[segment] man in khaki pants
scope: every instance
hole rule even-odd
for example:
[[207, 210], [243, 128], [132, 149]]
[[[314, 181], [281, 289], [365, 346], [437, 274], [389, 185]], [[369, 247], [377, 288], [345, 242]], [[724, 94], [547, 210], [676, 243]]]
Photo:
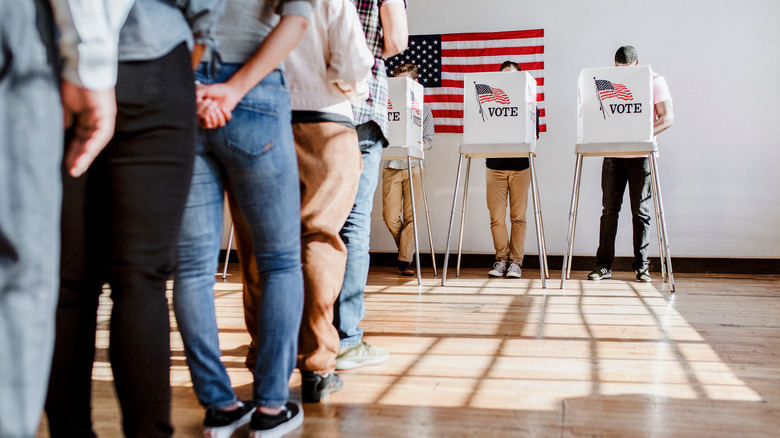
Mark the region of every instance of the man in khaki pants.
[[[486, 199], [490, 217], [490, 223], [492, 236], [496, 253], [496, 261], [488, 276], [495, 277], [520, 278], [525, 245], [526, 227], [526, 215], [530, 182], [529, 158], [486, 158]], [[521, 71], [520, 67], [516, 62], [506, 61], [501, 66], [501, 71]], [[509, 201], [511, 227], [511, 235], [508, 234], [505, 220], [508, 197]], [[538, 113], [537, 115], [537, 139], [538, 137]]]
[[[383, 215], [384, 221], [394, 239], [399, 250], [398, 257], [398, 268], [401, 275], [410, 276], [416, 274], [411, 265], [415, 250], [412, 207], [410, 192], [408, 165], [407, 160], [390, 160], [385, 162], [383, 172]], [[423, 146], [426, 151], [432, 147], [434, 136], [434, 126], [432, 112], [427, 106], [423, 105]], [[408, 77], [418, 83], [418, 69], [414, 64], [405, 63], [400, 65], [393, 70], [393, 77]], [[421, 192], [421, 170], [416, 160], [412, 160], [412, 173], [415, 204], [419, 203]]]

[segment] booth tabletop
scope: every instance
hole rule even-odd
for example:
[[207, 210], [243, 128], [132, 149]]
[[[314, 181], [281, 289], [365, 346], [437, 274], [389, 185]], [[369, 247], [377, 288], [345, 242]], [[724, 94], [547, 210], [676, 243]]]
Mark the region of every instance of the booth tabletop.
[[531, 143], [513, 143], [491, 144], [459, 144], [459, 153], [468, 157], [479, 158], [501, 158], [524, 157], [528, 157], [535, 154], [536, 142]]
[[639, 155], [647, 155], [658, 151], [657, 142], [624, 142], [602, 143], [582, 143], [576, 144], [574, 153], [586, 156], [616, 156]]
[[382, 160], [390, 160], [405, 159], [408, 157], [415, 159], [424, 159], [424, 155], [422, 150], [418, 147], [398, 146], [391, 146], [382, 149]]

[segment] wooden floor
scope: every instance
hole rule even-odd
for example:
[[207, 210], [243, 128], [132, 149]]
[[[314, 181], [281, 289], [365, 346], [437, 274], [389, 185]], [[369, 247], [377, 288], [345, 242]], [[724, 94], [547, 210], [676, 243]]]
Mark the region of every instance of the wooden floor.
[[[426, 270], [423, 287], [418, 287], [415, 278], [399, 277], [392, 268], [376, 268], [371, 271], [365, 297], [365, 340], [389, 348], [392, 357], [384, 364], [341, 372], [346, 387], [320, 404], [305, 404], [305, 424], [290, 437], [755, 437], [780, 437], [780, 276], [727, 276], [675, 274], [676, 294], [656, 278], [654, 284], [637, 284], [630, 273], [615, 273], [615, 279], [598, 282], [580, 281], [587, 273], [577, 272], [561, 291], [557, 271], [542, 290], [538, 271], [525, 271], [523, 279], [488, 279], [485, 269], [464, 269], [458, 279], [450, 270], [446, 288]], [[243, 327], [241, 287], [236, 267], [231, 267], [228, 282], [217, 284], [217, 302], [223, 357], [240, 397], [251, 398], [251, 374], [242, 366], [248, 339]], [[105, 437], [120, 436], [119, 417], [106, 356], [109, 298], [100, 308], [99, 351], [94, 372], [94, 416], [97, 433]], [[174, 393], [173, 417], [177, 437], [202, 436], [203, 411], [194, 397], [179, 335], [174, 330], [172, 381]], [[300, 399], [300, 375], [296, 372], [290, 382], [292, 398]], [[38, 437], [48, 437], [44, 423]]]

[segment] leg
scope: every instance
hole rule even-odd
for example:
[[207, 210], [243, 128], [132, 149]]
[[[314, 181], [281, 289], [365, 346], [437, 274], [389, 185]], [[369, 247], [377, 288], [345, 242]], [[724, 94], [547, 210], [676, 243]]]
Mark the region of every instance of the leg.
[[510, 256], [509, 243], [509, 238], [505, 220], [507, 205], [507, 196], [509, 191], [508, 180], [507, 176], [509, 171], [500, 171], [487, 168], [486, 171], [486, 202], [490, 217], [490, 225], [497, 261], [505, 260]]
[[427, 198], [425, 187], [425, 171], [424, 166], [422, 160], [418, 160], [421, 170], [421, 176], [420, 181], [422, 189], [422, 193], [425, 211], [427, 227], [428, 234], [430, 247], [431, 250], [432, 264], [435, 278], [437, 275], [436, 259], [434, 249], [430, 218], [429, 213]]
[[464, 186], [464, 194], [463, 198], [461, 219], [460, 228], [458, 251], [458, 255], [456, 269], [456, 276], [459, 277], [462, 248], [463, 236], [465, 224], [466, 211], [470, 171], [471, 157], [468, 157], [466, 171]]
[[[511, 231], [509, 243], [509, 261], [522, 266], [524, 254], [527, 225], [526, 217], [527, 213], [529, 187], [531, 183], [531, 173], [530, 168], [522, 171], [508, 171], [506, 182], [506, 186], [508, 190], [509, 200]], [[540, 269], [543, 271], [544, 267], [540, 265]]]
[[[40, 421], [45, 399], [54, 341], [55, 310], [57, 302], [60, 238], [59, 228], [61, 193], [59, 170], [62, 154], [62, 117], [53, 52], [54, 42], [46, 1], [32, 2], [3, 2], [0, 14], [0, 122], [0, 395], [0, 436], [35, 436]], [[48, 21], [48, 26], [36, 27], [36, 19], [40, 19], [42, 24]]]
[[[91, 180], [88, 202], [96, 201], [87, 207], [88, 214], [108, 224], [106, 255], [102, 258], [114, 305], [112, 310], [110, 355], [117, 393], [122, 408], [124, 433], [129, 437], [171, 436], [172, 432], [170, 421], [171, 394], [169, 381], [170, 359], [169, 313], [166, 295], [166, 282], [174, 271], [176, 248], [192, 175], [195, 150], [196, 115], [190, 53], [183, 43], [162, 58], [142, 63], [120, 63], [117, 85], [118, 116], [116, 137], [103, 153], [97, 169], [104, 172], [103, 179]], [[213, 276], [215, 267], [208, 272]]]
[[443, 274], [441, 286], [445, 286], [450, 250], [450, 246], [452, 234], [452, 229], [453, 225], [458, 193], [459, 180], [460, 176], [463, 158], [463, 154], [459, 154], [458, 166], [456, 176], [456, 182], [453, 197], [452, 207], [448, 230], [448, 235], [443, 265]]
[[[396, 169], [386, 168], [382, 170], [382, 212], [384, 221], [393, 238], [400, 252], [401, 246], [401, 234], [404, 223], [401, 217], [403, 208], [403, 184], [405, 179], [406, 169]], [[399, 261], [409, 261], [412, 259], [406, 260], [399, 257]]]
[[620, 211], [627, 182], [627, 176], [625, 168], [625, 159], [605, 157], [603, 162], [601, 183], [602, 189], [602, 204], [603, 208], [600, 223], [599, 245], [596, 256], [597, 260], [597, 267], [611, 270], [615, 250], [614, 248], [618, 222], [618, 216]]
[[[259, 311], [257, 315], [257, 326], [253, 328], [257, 336], [257, 361], [254, 371], [254, 403], [260, 407], [283, 407], [289, 396], [288, 381], [296, 362], [299, 329], [303, 307], [303, 280], [301, 268], [299, 180], [290, 120], [289, 99], [282, 72], [273, 71], [247, 94], [233, 113], [233, 119], [215, 138], [211, 148], [225, 168], [229, 190], [248, 227], [260, 281]], [[223, 64], [218, 79], [232, 74], [240, 66]]]
[[630, 159], [627, 164], [629, 192], [629, 196], [632, 213], [634, 257], [632, 267], [635, 271], [648, 269], [649, 264], [648, 255], [650, 220], [651, 222], [650, 210], [652, 193], [650, 164], [648, 157]]
[[569, 221], [567, 232], [566, 244], [564, 248], [563, 263], [562, 269], [561, 284], [560, 288], [563, 289], [566, 281], [570, 274], [574, 235], [576, 219], [576, 209], [579, 192], [582, 160], [583, 156], [577, 153], [571, 202], [570, 206]]
[[362, 169], [362, 161], [356, 131], [335, 123], [293, 124], [301, 186], [302, 256], [305, 293], [303, 316], [299, 338], [298, 367], [303, 371], [314, 371], [322, 373], [332, 373], [335, 369], [340, 340], [338, 332], [333, 324], [334, 305], [342, 286], [347, 259], [347, 249], [339, 234], [353, 205]]
[[369, 242], [371, 210], [378, 177], [382, 146], [384, 138], [380, 128], [372, 121], [358, 126], [357, 130], [363, 162], [363, 168], [354, 205], [340, 233], [348, 252], [346, 268], [343, 285], [336, 304], [334, 319], [334, 324], [339, 332], [341, 348], [358, 346], [362, 339], [362, 329], [358, 326], [364, 317], [363, 294], [367, 279], [369, 264]]

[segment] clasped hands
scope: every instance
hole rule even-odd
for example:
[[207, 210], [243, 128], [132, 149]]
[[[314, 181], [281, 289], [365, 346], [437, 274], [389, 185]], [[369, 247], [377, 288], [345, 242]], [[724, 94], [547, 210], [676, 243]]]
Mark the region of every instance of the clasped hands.
[[236, 90], [227, 83], [217, 83], [209, 85], [196, 84], [196, 98], [198, 122], [201, 127], [205, 129], [213, 129], [225, 126], [232, 117], [232, 112], [242, 98]]

